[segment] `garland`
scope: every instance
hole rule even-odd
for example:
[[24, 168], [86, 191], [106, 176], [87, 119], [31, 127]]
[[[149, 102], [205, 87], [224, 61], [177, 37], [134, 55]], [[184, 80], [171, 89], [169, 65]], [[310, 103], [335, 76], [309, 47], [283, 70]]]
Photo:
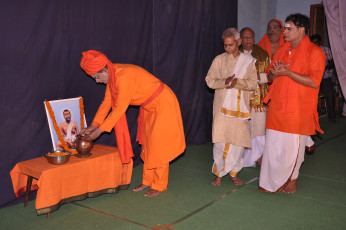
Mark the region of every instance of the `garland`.
[[79, 102], [80, 114], [81, 130], [85, 129], [84, 128], [84, 108], [83, 99], [84, 98], [80, 97]]
[[[60, 131], [55, 118], [54, 112], [49, 102], [50, 101], [45, 101], [45, 104], [47, 108], [48, 112], [53, 123], [54, 129], [57, 135], [60, 142], [62, 143], [64, 150], [66, 150], [72, 153], [73, 155], [79, 153], [75, 150], [71, 150], [66, 143]], [[80, 116], [81, 126], [81, 130], [84, 129], [84, 110], [83, 99], [81, 96], [79, 100]]]

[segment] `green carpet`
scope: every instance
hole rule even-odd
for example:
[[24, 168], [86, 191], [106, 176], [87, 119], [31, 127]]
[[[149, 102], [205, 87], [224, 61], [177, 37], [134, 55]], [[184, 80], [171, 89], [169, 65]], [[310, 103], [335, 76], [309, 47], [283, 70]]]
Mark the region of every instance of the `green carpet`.
[[44, 215], [37, 216], [35, 210], [35, 200], [29, 202], [26, 208], [21, 204], [0, 209], [0, 229], [136, 229], [174, 229], [178, 230], [199, 229], [291, 229], [346, 229], [346, 119], [341, 120], [338, 124], [330, 123], [325, 116], [321, 121], [321, 126], [325, 133], [314, 137], [317, 146], [313, 155], [305, 155], [305, 161], [300, 172], [297, 191], [294, 195], [281, 193], [273, 194], [258, 191], [258, 184], [259, 168], [245, 168], [239, 173], [239, 177], [246, 183], [241, 186], [234, 186], [228, 177], [224, 178], [221, 187], [215, 187], [210, 184], [214, 177], [211, 173], [212, 159], [212, 143], [187, 147], [185, 154], [173, 162], [170, 167], [170, 176], [168, 190], [153, 198], [143, 197], [145, 191], [135, 192], [130, 191], [141, 182], [142, 166], [135, 167], [130, 188], [115, 194], [106, 194], [101, 196], [63, 205], [48, 218]]

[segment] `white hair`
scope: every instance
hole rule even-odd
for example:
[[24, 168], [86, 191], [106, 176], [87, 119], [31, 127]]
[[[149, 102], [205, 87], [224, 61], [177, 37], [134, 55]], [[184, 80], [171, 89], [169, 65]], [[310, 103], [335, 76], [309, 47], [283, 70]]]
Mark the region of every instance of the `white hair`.
[[240, 38], [240, 34], [239, 31], [235, 28], [229, 28], [225, 30], [222, 35], [222, 39], [223, 41], [225, 37], [234, 37], [234, 38], [237, 42]]

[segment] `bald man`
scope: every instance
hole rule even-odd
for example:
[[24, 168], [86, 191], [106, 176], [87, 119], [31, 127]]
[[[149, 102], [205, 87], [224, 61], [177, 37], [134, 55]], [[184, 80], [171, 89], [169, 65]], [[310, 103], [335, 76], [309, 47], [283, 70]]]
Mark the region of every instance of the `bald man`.
[[262, 38], [258, 44], [261, 48], [268, 52], [269, 58], [272, 60], [277, 49], [282, 46], [285, 42], [285, 40], [283, 34], [284, 29], [281, 21], [277, 19], [272, 19], [268, 22], [267, 31], [267, 32]]

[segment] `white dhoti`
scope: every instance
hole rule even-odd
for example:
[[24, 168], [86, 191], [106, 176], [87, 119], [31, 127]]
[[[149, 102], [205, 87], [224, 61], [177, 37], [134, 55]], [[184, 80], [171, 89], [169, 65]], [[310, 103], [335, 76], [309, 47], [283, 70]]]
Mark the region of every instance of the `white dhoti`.
[[255, 109], [251, 109], [251, 118], [249, 122], [251, 137], [251, 148], [245, 148], [244, 155], [243, 159], [244, 167], [254, 167], [256, 166], [256, 162], [262, 155], [264, 150], [265, 142], [265, 135], [266, 113], [266, 109], [263, 109], [263, 111], [255, 111]]
[[231, 176], [236, 176], [239, 171], [243, 168], [243, 159], [244, 147], [240, 146], [233, 145], [228, 143], [214, 143], [213, 148], [213, 153], [214, 163], [212, 169], [212, 173], [219, 177], [222, 177], [230, 173]]
[[243, 159], [243, 167], [255, 167], [256, 165], [256, 161], [262, 156], [264, 149], [266, 136], [265, 135], [263, 136], [257, 136], [253, 138], [251, 138], [251, 142], [252, 148], [245, 148]]
[[289, 180], [296, 180], [299, 174], [299, 170], [304, 160], [304, 157], [306, 142], [309, 136], [296, 134], [286, 133], [278, 131], [267, 129], [265, 146], [262, 161], [259, 182], [259, 188], [271, 192], [277, 192], [284, 188], [284, 187]]
[[311, 136], [308, 136], [306, 144], [307, 147], [310, 147], [314, 145], [314, 141], [312, 140]]

